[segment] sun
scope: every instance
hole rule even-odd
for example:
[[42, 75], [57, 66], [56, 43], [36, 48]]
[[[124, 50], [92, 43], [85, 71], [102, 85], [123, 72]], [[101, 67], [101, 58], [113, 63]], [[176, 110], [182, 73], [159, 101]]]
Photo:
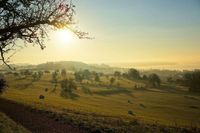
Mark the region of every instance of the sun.
[[56, 33], [56, 38], [58, 41], [59, 42], [63, 44], [69, 43], [73, 41], [73, 34], [68, 30], [67, 30], [61, 29], [63, 30], [58, 30]]

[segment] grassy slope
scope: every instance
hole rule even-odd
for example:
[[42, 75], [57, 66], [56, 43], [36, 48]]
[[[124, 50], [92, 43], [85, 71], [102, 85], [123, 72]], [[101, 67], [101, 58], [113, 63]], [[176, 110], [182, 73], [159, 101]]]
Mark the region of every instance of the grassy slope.
[[[150, 123], [154, 123], [157, 122], [166, 125], [172, 125], [170, 126], [179, 125], [184, 126], [199, 125], [200, 121], [199, 117], [200, 115], [200, 96], [196, 95], [192, 95], [178, 89], [176, 91], [168, 89], [159, 90], [155, 89], [141, 90], [143, 89], [133, 89], [136, 83], [131, 82], [126, 80], [119, 80], [120, 84], [127, 90], [123, 91], [123, 90], [111, 87], [91, 86], [86, 87], [90, 89], [91, 93], [84, 93], [84, 91], [79, 88], [76, 92], [79, 96], [74, 99], [64, 99], [59, 96], [59, 87], [55, 93], [51, 93], [50, 91], [53, 87], [50, 81], [51, 76], [45, 75], [41, 81], [33, 83], [31, 83], [31, 80], [23, 79], [25, 80], [16, 80], [12, 77], [8, 77], [9, 84], [9, 88], [3, 97], [11, 100], [30, 105], [46, 110], [52, 110], [58, 112], [62, 112], [66, 110], [71, 110], [76, 112], [105, 115], [108, 116], [119, 117], [126, 120], [130, 120], [134, 117], [128, 114], [129, 109], [134, 113], [136, 117], [143, 121]], [[39, 95], [41, 94], [45, 95], [45, 100], [39, 100]], [[49, 91], [47, 93], [43, 90], [48, 87]], [[107, 82], [105, 77], [102, 79]], [[142, 83], [139, 84], [142, 85]]]
[[0, 112], [0, 133], [31, 133], [25, 129], [21, 126], [17, 124], [9, 118], [4, 114]]

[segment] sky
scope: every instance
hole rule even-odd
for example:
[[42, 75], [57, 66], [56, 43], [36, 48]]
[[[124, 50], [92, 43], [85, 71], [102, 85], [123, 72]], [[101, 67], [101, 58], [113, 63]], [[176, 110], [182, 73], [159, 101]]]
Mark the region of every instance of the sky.
[[95, 39], [86, 40], [80, 40], [71, 33], [68, 41], [63, 42], [57, 38], [59, 38], [56, 33], [52, 32], [49, 40], [45, 43], [47, 47], [46, 49], [42, 51], [37, 46], [29, 46], [19, 51], [11, 60], [12, 63], [28, 63], [35, 64], [50, 61], [81, 61], [87, 63], [125, 64], [136, 62], [138, 63], [153, 62], [186, 63], [200, 63], [200, 0], [74, 0], [74, 4], [76, 5], [76, 13], [75, 20], [77, 23], [77, 27], [83, 31], [88, 32], [90, 37]]

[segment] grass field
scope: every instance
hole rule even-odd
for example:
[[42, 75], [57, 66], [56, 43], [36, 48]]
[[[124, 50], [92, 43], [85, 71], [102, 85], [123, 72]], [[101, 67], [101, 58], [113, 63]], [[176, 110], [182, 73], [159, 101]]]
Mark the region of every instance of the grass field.
[[0, 133], [31, 133], [25, 129], [20, 125], [19, 125], [6, 116], [5, 114], [1, 113], [0, 114]]
[[[93, 116], [97, 115], [101, 116], [117, 118], [122, 119], [125, 121], [130, 121], [135, 118], [142, 122], [153, 124], [158, 123], [162, 125], [171, 126], [189, 127], [193, 126], [195, 127], [200, 125], [200, 95], [193, 94], [189, 94], [186, 88], [179, 86], [164, 84], [158, 89], [156, 88], [147, 88], [141, 87], [135, 88], [135, 86], [142, 86], [145, 84], [140, 81], [130, 81], [122, 78], [117, 80], [115, 85], [111, 86], [105, 84], [109, 84], [105, 76], [101, 78], [102, 82], [101, 84], [87, 83], [80, 85], [71, 98], [64, 98], [60, 96], [60, 87], [59, 84], [55, 92], [52, 92], [53, 86], [51, 82], [51, 75], [45, 74], [40, 81], [32, 82], [32, 79], [30, 77], [25, 79], [17, 79], [11, 75], [6, 76], [7, 81], [9, 85], [8, 90], [1, 96], [4, 98], [35, 107], [43, 110], [47, 110], [60, 113], [73, 112], [69, 115], [75, 116], [73, 113], [81, 115], [76, 115], [78, 117], [85, 116], [83, 115], [88, 114], [83, 118], [86, 122], [90, 115]], [[39, 95], [44, 95], [45, 99], [40, 101]], [[44, 90], [48, 87], [48, 91]]]

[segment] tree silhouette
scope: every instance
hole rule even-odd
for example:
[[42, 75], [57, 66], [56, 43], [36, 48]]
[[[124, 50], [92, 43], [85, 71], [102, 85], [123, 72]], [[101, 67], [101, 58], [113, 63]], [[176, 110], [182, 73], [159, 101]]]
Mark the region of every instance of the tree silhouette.
[[52, 73], [52, 83], [54, 84], [54, 88], [52, 92], [56, 92], [55, 91], [57, 87], [58, 81], [58, 76], [59, 72], [60, 71], [56, 70]]
[[66, 97], [72, 94], [74, 89], [75, 91], [77, 88], [77, 87], [74, 81], [72, 80], [65, 79], [63, 80], [62, 80], [60, 84], [61, 86], [61, 96]]
[[80, 72], [76, 72], [74, 73], [75, 79], [77, 82], [82, 82], [83, 78], [83, 77]]
[[114, 74], [115, 77], [120, 78], [121, 74], [121, 72], [117, 71], [115, 71]]
[[67, 74], [66, 70], [64, 69], [62, 69], [61, 72], [61, 76], [65, 78]]
[[100, 82], [100, 78], [98, 73], [96, 73], [95, 76], [95, 80], [96, 82]]
[[161, 81], [160, 77], [156, 74], [152, 73], [154, 74], [149, 75], [148, 79], [150, 83], [153, 87], [159, 87], [161, 82]]
[[113, 85], [115, 81], [115, 78], [112, 77], [110, 80], [110, 85]]
[[62, 29], [68, 29], [77, 35], [80, 39], [84, 38], [87, 33], [79, 31], [73, 28], [73, 24], [75, 24], [73, 18], [75, 12], [74, 10], [75, 6], [71, 2], [62, 0], [1, 0], [0, 3], [0, 58], [4, 64], [11, 68], [8, 63], [10, 57], [5, 58], [5, 54], [13, 50], [16, 52], [17, 48], [22, 46], [16, 43], [17, 40], [21, 40], [25, 43], [30, 43], [34, 44], [39, 45], [41, 49], [45, 49], [44, 41], [48, 36], [49, 30]]
[[128, 73], [128, 77], [131, 79], [140, 79], [141, 78], [140, 75], [139, 71], [135, 69], [131, 68], [133, 69], [129, 69]]
[[184, 84], [189, 87], [189, 91], [194, 92], [200, 92], [200, 71], [198, 70], [195, 71], [186, 73], [185, 72], [183, 79]]

